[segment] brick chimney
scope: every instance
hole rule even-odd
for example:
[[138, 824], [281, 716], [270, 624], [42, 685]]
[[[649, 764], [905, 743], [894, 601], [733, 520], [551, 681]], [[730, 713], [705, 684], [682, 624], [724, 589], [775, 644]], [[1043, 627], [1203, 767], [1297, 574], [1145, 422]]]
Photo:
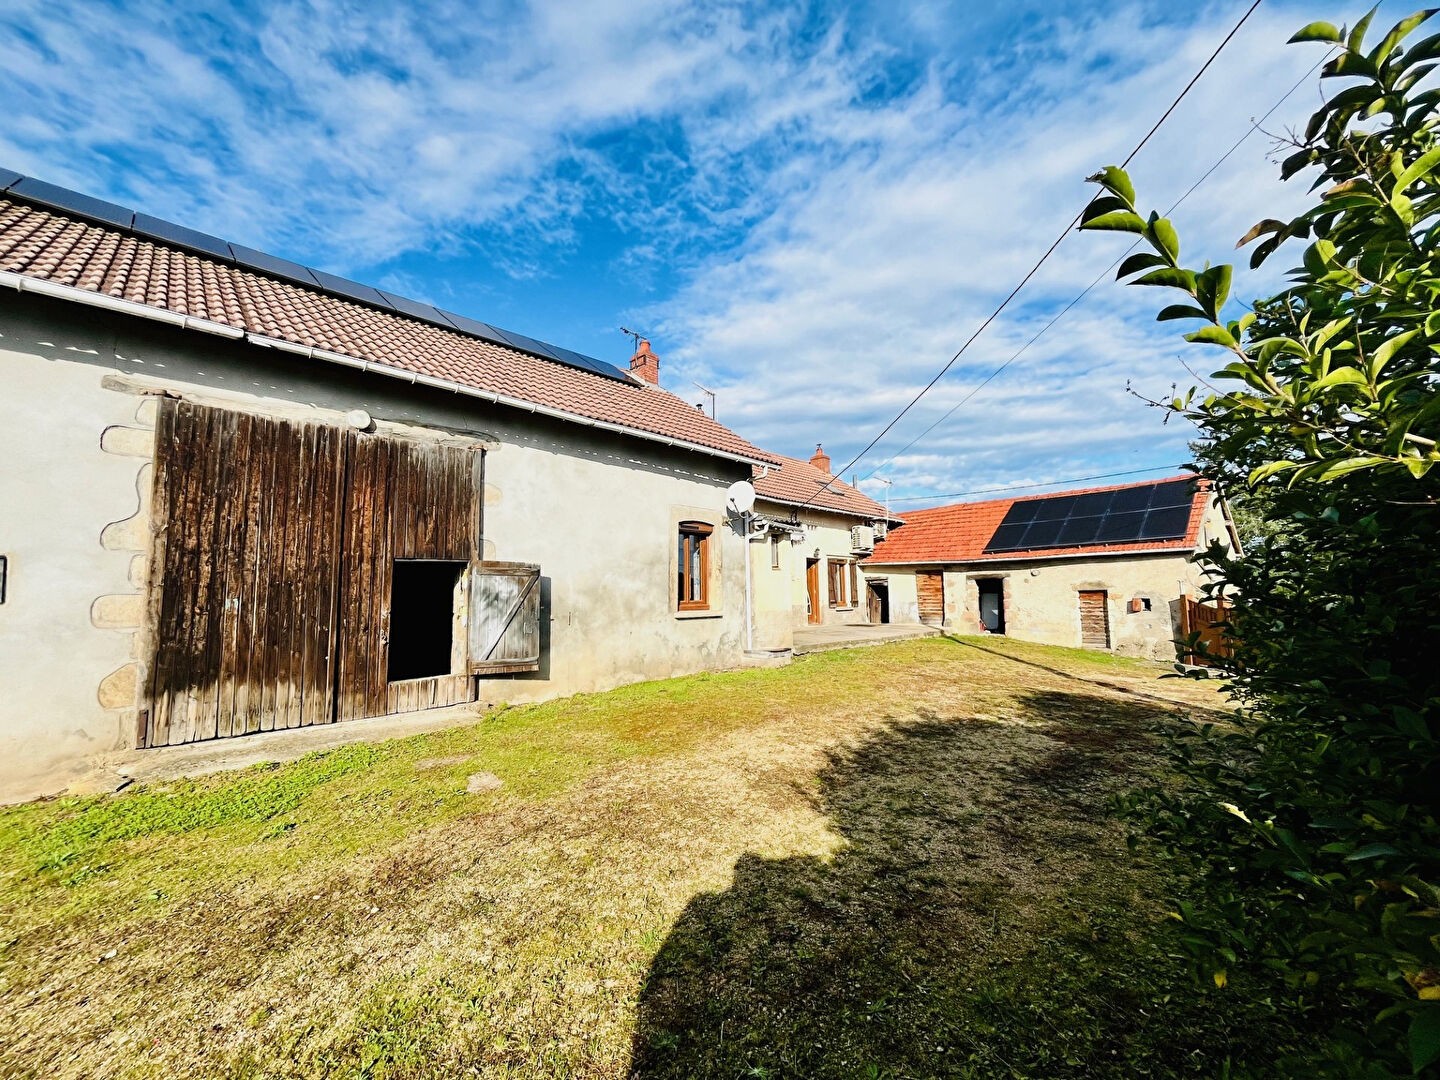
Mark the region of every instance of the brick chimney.
[[831, 470], [832, 462], [830, 457], [824, 453], [823, 448], [820, 444], [817, 444], [816, 451], [809, 460], [810, 464], [828, 476], [832, 475]]
[[638, 342], [636, 351], [630, 361], [630, 370], [633, 375], [647, 382], [659, 385], [659, 357], [651, 351], [650, 341], [642, 338]]

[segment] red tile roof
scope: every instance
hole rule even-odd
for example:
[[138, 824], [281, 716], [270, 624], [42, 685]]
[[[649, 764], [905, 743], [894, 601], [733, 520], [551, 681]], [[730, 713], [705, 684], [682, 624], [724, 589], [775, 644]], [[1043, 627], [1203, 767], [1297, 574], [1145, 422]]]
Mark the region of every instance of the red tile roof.
[[756, 469], [753, 483], [758, 497], [795, 506], [804, 505], [870, 520], [884, 520], [888, 517], [885, 507], [844, 482], [834, 478], [804, 460], [774, 455], [780, 462], [779, 468]]
[[[0, 199], [0, 270], [220, 324], [248, 333], [322, 350], [549, 408], [572, 417], [610, 424], [638, 434], [757, 462], [775, 459], [673, 394], [653, 385], [619, 381], [404, 316], [380, 310], [86, 220], [31, 205], [8, 196]], [[297, 355], [296, 363], [314, 362]]]
[[1129, 542], [1014, 551], [989, 554], [983, 552], [1003, 519], [1016, 502], [1109, 491], [1196, 478], [1186, 475], [1154, 481], [1054, 492], [1043, 495], [955, 504], [905, 513], [905, 525], [889, 532], [865, 562], [869, 564], [946, 564], [1028, 560], [1039, 558], [1126, 554], [1165, 551], [1194, 551], [1198, 545], [1201, 524], [1210, 495], [1209, 483], [1199, 480], [1193, 496], [1186, 536], [1181, 540]]

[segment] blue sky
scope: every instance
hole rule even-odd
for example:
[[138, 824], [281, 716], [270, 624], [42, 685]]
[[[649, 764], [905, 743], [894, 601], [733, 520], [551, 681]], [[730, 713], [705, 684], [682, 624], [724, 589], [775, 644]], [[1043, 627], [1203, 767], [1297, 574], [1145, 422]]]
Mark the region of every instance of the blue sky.
[[[760, 445], [804, 457], [821, 440], [838, 466], [855, 454], [949, 357], [1088, 198], [1083, 176], [1124, 156], [1249, 3], [1019, 3], [741, 5], [690, 0], [593, 0], [588, 4], [271, 2], [252, 6], [11, 0], [0, 14], [0, 164], [623, 364], [630, 349], [620, 325], [646, 331], [660, 354], [665, 385], [698, 402], [692, 379], [718, 390], [718, 417]], [[930, 436], [889, 460], [1002, 363], [1125, 248], [1119, 237], [1070, 236], [1034, 283], [856, 473], [882, 472], [897, 498], [1057, 480], [1183, 461], [1188, 432], [1126, 394], [1126, 382], [1154, 395], [1207, 371], [1214, 357], [1152, 321], [1157, 296], [1106, 282]], [[1316, 46], [1285, 46], [1289, 33], [1314, 17], [1354, 22], [1363, 5], [1267, 0], [1132, 168], [1142, 199], [1167, 208], [1320, 58]], [[1228, 262], [1234, 240], [1255, 221], [1299, 206], [1300, 184], [1279, 185], [1269, 138], [1254, 134], [1175, 213], [1188, 254]], [[1312, 77], [1264, 125], [1272, 133], [1304, 121], [1320, 92]], [[1260, 277], [1236, 271], [1240, 297], [1273, 288], [1284, 259]], [[1409, 13], [1387, 3], [1376, 22]]]

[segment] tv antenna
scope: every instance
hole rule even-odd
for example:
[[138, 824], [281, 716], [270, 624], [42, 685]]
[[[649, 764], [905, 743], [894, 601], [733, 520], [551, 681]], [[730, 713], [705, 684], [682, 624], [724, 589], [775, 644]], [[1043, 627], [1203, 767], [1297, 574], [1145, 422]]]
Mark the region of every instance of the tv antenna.
[[692, 381], [695, 386], [704, 394], [710, 398], [710, 413], [712, 420], [715, 419], [716, 393], [701, 384]]
[[632, 338], [634, 352], [639, 352], [639, 344], [644, 335], [623, 326], [620, 328], [621, 332]]

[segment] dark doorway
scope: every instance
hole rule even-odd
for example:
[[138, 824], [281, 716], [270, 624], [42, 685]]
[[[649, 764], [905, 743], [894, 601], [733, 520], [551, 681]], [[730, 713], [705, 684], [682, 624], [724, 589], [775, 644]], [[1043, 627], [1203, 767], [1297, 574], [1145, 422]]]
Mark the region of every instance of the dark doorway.
[[456, 670], [453, 657], [457, 586], [466, 565], [463, 561], [396, 559], [393, 565], [387, 678], [391, 682], [448, 675]]
[[999, 578], [987, 578], [977, 580], [980, 618], [985, 631], [989, 633], [1005, 634], [1004, 581]]
[[888, 582], [881, 579], [867, 579], [867, 616], [870, 623], [875, 624], [885, 624], [890, 622]]

